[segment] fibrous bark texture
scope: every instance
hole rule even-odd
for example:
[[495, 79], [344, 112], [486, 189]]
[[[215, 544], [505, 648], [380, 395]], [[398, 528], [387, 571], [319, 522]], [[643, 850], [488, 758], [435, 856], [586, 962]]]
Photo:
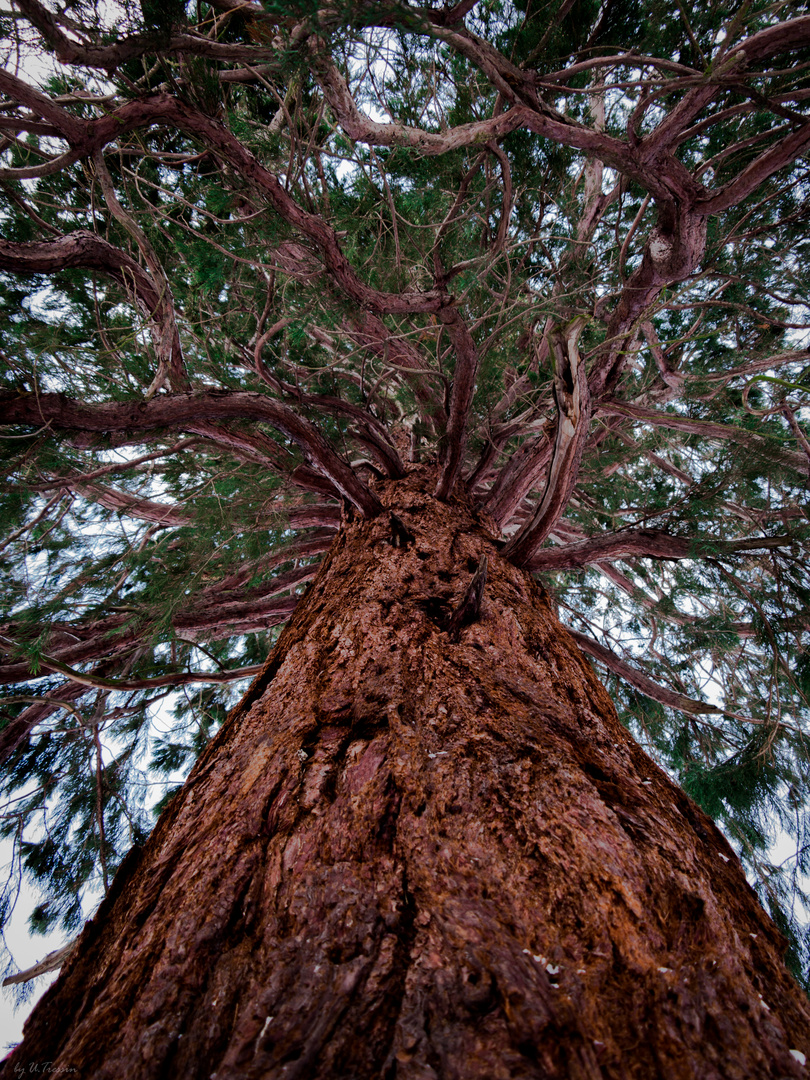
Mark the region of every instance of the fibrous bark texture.
[[[84, 1078], [265, 1078], [425, 1080], [432, 1078], [799, 1078], [802, 1052], [810, 1058], [810, 1007], [782, 964], [783, 942], [747, 884], [733, 850], [714, 826], [627, 735], [604, 691], [531, 577], [508, 562], [461, 492], [445, 504], [434, 499], [436, 472], [419, 467], [401, 481], [380, 481], [376, 493], [391, 513], [346, 523], [264, 670], [203, 756], [141, 853], [129, 859], [61, 977], [35, 1011], [2, 1076], [45, 1060]], [[447, 628], [485, 555], [487, 571], [479, 609], [454, 637]]]

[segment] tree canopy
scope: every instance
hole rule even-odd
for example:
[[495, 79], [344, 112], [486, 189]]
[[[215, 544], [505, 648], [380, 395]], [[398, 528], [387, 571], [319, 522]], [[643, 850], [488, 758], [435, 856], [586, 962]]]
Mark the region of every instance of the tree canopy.
[[[463, 484], [512, 561], [537, 573], [576, 639], [606, 678], [621, 716], [642, 744], [725, 829], [776, 922], [790, 937], [793, 972], [807, 980], [810, 939], [801, 927], [802, 878], [810, 869], [808, 826], [810, 686], [809, 476], [810, 460], [809, 16], [801, 3], [665, 4], [625, 0], [468, 0], [420, 6], [399, 0], [105, 4], [19, 0], [0, 14], [5, 53], [0, 79], [0, 360], [0, 448], [7, 477], [0, 492], [2, 833], [14, 850], [0, 915], [8, 915], [24, 874], [43, 891], [33, 927], [78, 926], [88, 896], [106, 888], [130, 845], [138, 843], [265, 656], [347, 516], [380, 514], [375, 480], [405, 476], [411, 462], [436, 462], [436, 498], [450, 502]], [[789, 837], [793, 853], [772, 858], [775, 837]]]

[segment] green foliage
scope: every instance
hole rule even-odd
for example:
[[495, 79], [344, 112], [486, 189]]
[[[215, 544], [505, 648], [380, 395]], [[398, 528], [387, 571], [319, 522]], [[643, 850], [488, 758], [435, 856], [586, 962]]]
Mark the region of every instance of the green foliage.
[[[199, 393], [262, 395], [296, 410], [365, 481], [383, 468], [350, 405], [387, 432], [402, 456], [433, 462], [445, 443], [434, 416], [449, 404], [457, 357], [447, 328], [432, 310], [383, 314], [349, 296], [335, 267], [335, 246], [363, 288], [414, 296], [443, 289], [479, 352], [463, 476], [483, 504], [531, 450], [553, 445], [556, 419], [548, 328], [584, 317], [580, 352], [591, 374], [611, 341], [611, 323], [662, 213], [640, 177], [524, 125], [496, 140], [460, 140], [440, 154], [422, 152], [404, 137], [354, 142], [327, 97], [316, 59], [328, 56], [365, 116], [439, 137], [535, 100], [561, 130], [583, 125], [622, 143], [650, 137], [697, 86], [713, 90], [671, 149], [689, 182], [722, 189], [798, 129], [807, 98], [806, 49], [729, 77], [715, 70], [722, 51], [803, 6], [689, 7], [638, 0], [480, 0], [455, 30], [442, 20], [451, 6], [263, 1], [263, 14], [143, 0], [112, 28], [92, 3], [70, 7], [99, 47], [147, 30], [145, 52], [95, 72], [80, 66], [43, 78], [42, 88], [76, 119], [105, 122], [118, 109], [172, 94], [208, 126], [123, 125], [102, 149], [119, 209], [107, 201], [97, 163], [69, 156], [52, 166], [55, 142], [30, 110], [9, 101], [2, 167], [0, 188], [3, 239], [26, 244], [89, 231], [139, 263], [174, 316], [188, 387]], [[706, 252], [693, 274], [666, 283], [624, 339], [620, 377], [595, 410], [575, 489], [550, 545], [645, 529], [687, 543], [689, 558], [622, 556], [544, 576], [565, 617], [660, 685], [692, 699], [696, 711], [681, 714], [610, 675], [620, 716], [644, 746], [725, 829], [774, 919], [790, 938], [793, 968], [807, 981], [810, 941], [800, 924], [810, 860], [808, 829], [810, 682], [810, 505], [807, 494], [809, 276], [808, 163], [799, 156], [736, 204], [708, 218]], [[313, 504], [340, 505], [336, 490], [288, 432], [247, 415], [183, 429], [81, 430], [52, 423], [3, 425], [0, 447], [0, 646], [8, 688], [0, 702], [0, 750], [7, 749], [0, 832], [11, 848], [9, 883], [0, 895], [1, 927], [22, 874], [43, 893], [31, 921], [35, 930], [78, 925], [131, 845], [143, 839], [267, 653], [319, 553], [300, 555], [294, 545], [314, 532], [291, 517]], [[165, 327], [128, 276], [72, 263], [52, 272], [0, 273], [0, 390], [131, 408], [184, 389], [175, 372], [156, 386]], [[512, 532], [543, 495], [547, 463], [537, 467], [505, 526]], [[261, 165], [304, 216], [286, 215], [254, 178]], [[480, 39], [499, 52], [513, 75], [496, 75], [471, 44]], [[209, 44], [199, 52], [167, 48], [173, 34], [189, 31]], [[652, 413], [655, 422], [611, 412], [616, 402]], [[519, 68], [531, 73], [531, 90], [509, 97]], [[787, 860], [772, 859], [775, 841], [794, 845]]]

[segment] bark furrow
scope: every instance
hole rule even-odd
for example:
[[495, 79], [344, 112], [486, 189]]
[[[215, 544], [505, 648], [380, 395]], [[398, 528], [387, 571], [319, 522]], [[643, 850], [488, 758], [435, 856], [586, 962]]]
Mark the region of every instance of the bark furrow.
[[[809, 1055], [810, 1008], [781, 962], [783, 942], [744, 879], [737, 857], [718, 830], [638, 747], [618, 721], [608, 697], [530, 576], [502, 559], [486, 526], [460, 493], [444, 504], [432, 498], [436, 474], [419, 468], [403, 481], [378, 483], [380, 499], [414, 539], [393, 545], [389, 514], [346, 524], [264, 670], [167, 810], [142, 854], [128, 863], [58, 982], [29, 1020], [24, 1041], [0, 1075], [45, 1059], [88, 1078], [378, 1078], [410, 1080], [433, 1078], [769, 1078], [802, 1076], [794, 1049]], [[479, 611], [454, 642], [447, 625], [483, 555], [489, 568]]]

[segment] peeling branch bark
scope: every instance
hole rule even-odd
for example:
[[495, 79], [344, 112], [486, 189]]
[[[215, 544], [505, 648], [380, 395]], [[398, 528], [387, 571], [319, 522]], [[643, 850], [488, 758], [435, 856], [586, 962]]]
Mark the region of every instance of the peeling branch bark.
[[469, 416], [475, 389], [479, 357], [474, 341], [466, 325], [457, 310], [452, 307], [444, 307], [439, 312], [438, 318], [446, 328], [456, 355], [456, 364], [453, 377], [445, 442], [442, 448], [442, 466], [434, 495], [443, 502], [450, 496], [460, 473], [466, 448]]
[[78, 939], [75, 939], [63, 947], [48, 954], [40, 961], [29, 968], [4, 979], [2, 985], [4, 986], [20, 984], [30, 981], [43, 974], [59, 969], [69, 959], [75, 948]]
[[[590, 538], [560, 547], [546, 548], [537, 552], [524, 564], [529, 570], [540, 571], [570, 569], [607, 559], [625, 558], [631, 556], [675, 560], [699, 557], [701, 540], [672, 536], [662, 531], [637, 529], [628, 530]], [[770, 550], [789, 545], [793, 542], [790, 536], [763, 537], [736, 541], [705, 540], [715, 553], [732, 554], [748, 551]]]
[[584, 320], [578, 319], [564, 329], [555, 329], [550, 336], [550, 342], [555, 361], [554, 392], [558, 413], [554, 449], [546, 488], [539, 506], [530, 519], [503, 550], [503, 555], [518, 565], [527, 565], [543, 543], [564, 511], [576, 483], [591, 416], [591, 405], [584, 365], [578, 353], [578, 340], [584, 326]]

